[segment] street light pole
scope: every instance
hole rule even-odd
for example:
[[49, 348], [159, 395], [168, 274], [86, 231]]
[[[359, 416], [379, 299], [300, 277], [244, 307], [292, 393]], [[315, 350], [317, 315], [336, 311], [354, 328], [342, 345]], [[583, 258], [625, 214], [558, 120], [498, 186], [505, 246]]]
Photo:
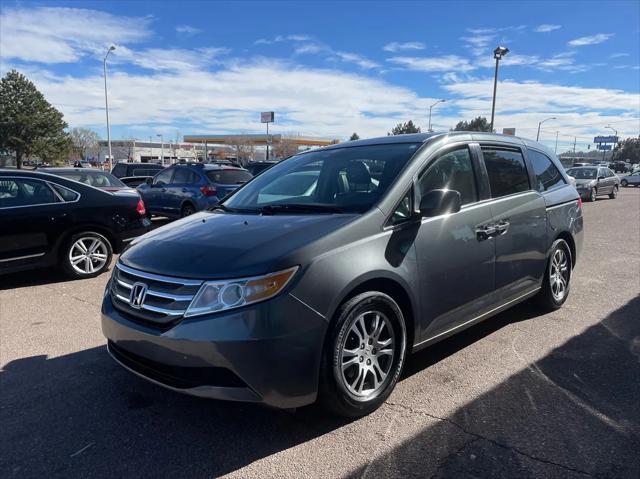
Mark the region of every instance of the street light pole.
[[109, 162], [112, 162], [112, 153], [110, 133], [110, 126], [108, 105], [107, 82], [106, 60], [108, 56], [111, 51], [115, 50], [115, 46], [111, 45], [108, 50], [103, 60], [104, 85], [105, 95], [105, 105], [107, 126], [108, 148], [109, 158]]
[[[614, 150], [617, 145], [618, 135], [617, 130], [609, 125], [608, 124], [605, 128], [613, 130], [615, 135], [616, 140], [614, 143]], [[613, 151], [612, 149], [611, 160], [612, 162], [613, 160]], [[604, 156], [603, 154], [603, 158], [604, 160]]]
[[550, 117], [550, 118], [545, 119], [540, 122], [539, 123], [537, 133], [536, 141], [539, 141], [539, 138], [541, 126], [544, 122], [551, 120], [555, 120], [558, 118], [554, 117]]
[[150, 151], [150, 155], [149, 162], [152, 163], [153, 163], [153, 151], [152, 140], [152, 136], [149, 136]]
[[432, 108], [439, 103], [446, 102], [445, 98], [437, 101], [429, 107], [429, 115], [428, 128], [428, 132], [432, 132], [433, 131], [431, 125], [432, 112]]
[[494, 57], [496, 61], [495, 67], [493, 92], [492, 107], [490, 127], [490, 131], [493, 132], [494, 120], [497, 85], [499, 62], [503, 56], [509, 53], [509, 49], [505, 47], [499, 46], [494, 51]]
[[556, 131], [556, 135], [555, 148], [554, 153], [558, 154], [557, 153], [558, 140], [559, 132], [559, 131]]
[[161, 146], [161, 165], [164, 166], [165, 166], [164, 160], [163, 141], [163, 136], [162, 134], [158, 134], [156, 135], [160, 138]]

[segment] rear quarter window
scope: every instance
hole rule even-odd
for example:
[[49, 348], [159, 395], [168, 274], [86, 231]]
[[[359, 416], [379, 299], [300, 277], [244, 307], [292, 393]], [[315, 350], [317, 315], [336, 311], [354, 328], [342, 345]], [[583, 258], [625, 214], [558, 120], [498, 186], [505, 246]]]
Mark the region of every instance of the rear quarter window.
[[528, 154], [536, 179], [536, 189], [541, 192], [547, 191], [554, 188], [562, 186], [566, 183], [560, 172], [551, 159], [542, 153], [534, 150], [528, 150]]
[[240, 170], [214, 170], [206, 172], [206, 175], [212, 182], [222, 184], [237, 184], [244, 183], [250, 180], [253, 176], [248, 171]]

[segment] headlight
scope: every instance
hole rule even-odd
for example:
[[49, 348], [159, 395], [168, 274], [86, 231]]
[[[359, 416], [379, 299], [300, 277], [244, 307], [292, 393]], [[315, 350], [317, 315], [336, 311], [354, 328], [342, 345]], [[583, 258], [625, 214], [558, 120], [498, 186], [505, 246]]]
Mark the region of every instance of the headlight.
[[208, 281], [203, 284], [186, 311], [185, 317], [195, 316], [232, 309], [262, 301], [273, 297], [283, 290], [298, 270], [298, 265], [286, 270], [261, 276], [240, 279]]

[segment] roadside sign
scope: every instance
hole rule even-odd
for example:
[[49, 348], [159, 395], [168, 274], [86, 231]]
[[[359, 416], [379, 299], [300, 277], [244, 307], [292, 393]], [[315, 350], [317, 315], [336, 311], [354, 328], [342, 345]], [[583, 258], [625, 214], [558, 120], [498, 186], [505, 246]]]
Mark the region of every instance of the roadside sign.
[[594, 139], [593, 143], [618, 143], [618, 137], [616, 136], [595, 136]]
[[608, 151], [612, 150], [612, 145], [604, 144], [598, 144], [598, 150], [604, 151]]
[[275, 117], [275, 113], [272, 111], [268, 112], [261, 112], [261, 123], [265, 123], [274, 122]]
[[511, 136], [515, 136], [516, 132], [516, 129], [514, 128], [503, 128], [503, 130], [502, 134], [505, 135]]

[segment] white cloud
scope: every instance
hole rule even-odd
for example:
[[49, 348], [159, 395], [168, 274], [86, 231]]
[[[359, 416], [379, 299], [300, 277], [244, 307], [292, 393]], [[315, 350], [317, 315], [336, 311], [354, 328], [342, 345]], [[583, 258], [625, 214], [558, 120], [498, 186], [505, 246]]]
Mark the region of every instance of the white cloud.
[[379, 64], [361, 55], [353, 53], [348, 52], [336, 51], [335, 54], [339, 59], [345, 62], [353, 63], [364, 69], [369, 69], [381, 67]]
[[202, 30], [198, 28], [188, 25], [180, 25], [176, 26], [176, 33], [184, 35], [189, 36], [197, 34], [202, 32]]
[[471, 33], [482, 31], [486, 33], [477, 33], [472, 36], [469, 36], [460, 38], [471, 50], [472, 53], [477, 56], [481, 56], [487, 52], [487, 47], [493, 42], [496, 37], [496, 34], [484, 31], [487, 29], [476, 29]]
[[151, 48], [137, 51], [131, 50], [123, 46], [118, 46], [113, 53], [111, 63], [130, 63], [151, 70], [171, 70], [178, 71], [201, 68], [210, 64], [218, 57], [227, 54], [230, 50], [226, 48], [203, 48], [190, 50], [186, 49], [168, 48]]
[[150, 34], [149, 26], [151, 17], [133, 17], [115, 16], [105, 12], [74, 8], [54, 8], [42, 7], [30, 9], [3, 9], [0, 19], [0, 50], [3, 61], [12, 59], [49, 64], [74, 62], [87, 55], [103, 55], [107, 47], [113, 43], [134, 43], [147, 38]]
[[543, 33], [554, 31], [559, 29], [562, 28], [561, 25], [551, 24], [541, 24], [534, 28], [534, 32]]
[[392, 42], [387, 44], [383, 47], [383, 51], [394, 52], [406, 50], [421, 50], [425, 48], [425, 46], [422, 42], [413, 41], [411, 42], [403, 42], [405, 43], [397, 42]]
[[569, 45], [574, 46], [582, 46], [602, 43], [614, 35], [612, 34], [599, 33], [594, 35], [577, 38], [572, 40], [568, 42]]
[[455, 55], [447, 55], [439, 57], [392, 57], [387, 60], [391, 62], [411, 70], [430, 72], [467, 72], [475, 69], [476, 67], [470, 63], [468, 59]]
[[621, 52], [620, 53], [616, 53], [609, 55], [609, 58], [613, 58], [611, 59], [617, 58], [626, 57], [631, 55], [629, 53], [625, 53]]
[[289, 35], [279, 35], [275, 37], [270, 39], [264, 38], [258, 39], [253, 43], [257, 45], [262, 44], [267, 44], [265, 45], [288, 41], [295, 42], [300, 42], [311, 41], [313, 38], [307, 35], [297, 34], [293, 34]]

